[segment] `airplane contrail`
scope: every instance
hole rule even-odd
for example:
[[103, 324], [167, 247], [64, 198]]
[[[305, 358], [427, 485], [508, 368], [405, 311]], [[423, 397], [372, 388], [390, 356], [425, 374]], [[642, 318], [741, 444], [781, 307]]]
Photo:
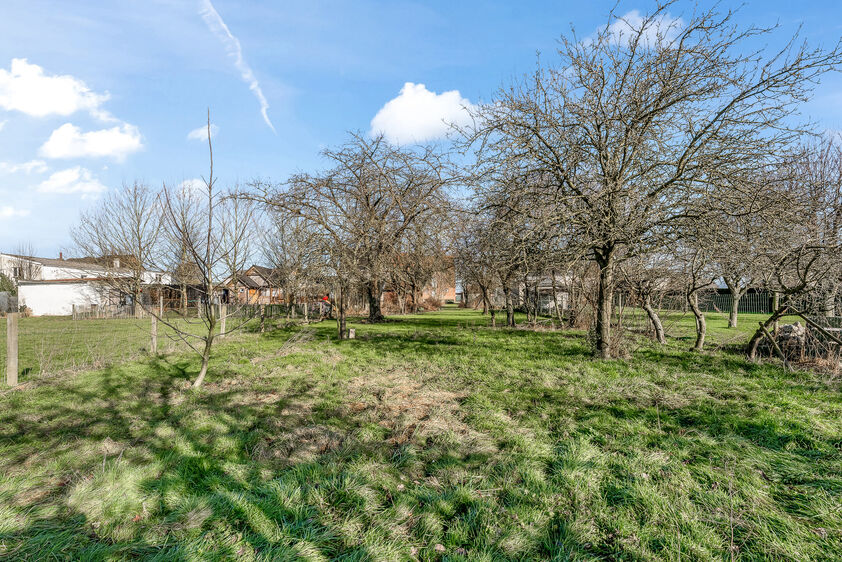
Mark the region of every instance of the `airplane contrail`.
[[240, 42], [230, 31], [210, 0], [200, 0], [200, 7], [199, 12], [209, 28], [225, 46], [228, 53], [234, 60], [234, 64], [239, 71], [243, 80], [259, 101], [263, 118], [267, 125], [276, 133], [275, 129], [268, 116], [267, 112], [269, 105], [251, 68], [244, 59]]

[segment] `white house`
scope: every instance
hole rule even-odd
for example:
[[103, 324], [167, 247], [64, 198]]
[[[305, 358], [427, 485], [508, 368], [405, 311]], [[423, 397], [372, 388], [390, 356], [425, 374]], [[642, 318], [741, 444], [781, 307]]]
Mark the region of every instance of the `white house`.
[[[129, 270], [121, 268], [119, 258], [114, 258], [110, 268], [88, 261], [60, 257], [56, 259], [0, 253], [0, 272], [14, 281], [18, 288], [18, 303], [26, 307], [35, 315], [70, 315], [74, 309], [81, 311], [103, 308], [117, 309], [132, 304], [130, 296], [118, 293], [107, 281], [115, 276], [132, 274]], [[157, 272], [143, 272], [143, 282], [150, 285], [170, 284], [172, 280], [168, 274]]]

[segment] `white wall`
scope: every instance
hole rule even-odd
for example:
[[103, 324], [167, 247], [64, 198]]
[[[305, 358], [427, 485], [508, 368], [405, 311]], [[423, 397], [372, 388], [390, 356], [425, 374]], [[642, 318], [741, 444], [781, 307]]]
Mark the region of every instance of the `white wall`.
[[34, 316], [51, 315], [71, 315], [74, 303], [78, 307], [88, 307], [92, 304], [100, 305], [106, 300], [102, 287], [95, 284], [86, 282], [70, 283], [23, 283], [19, 285], [18, 290], [19, 303], [29, 308]]
[[95, 277], [102, 276], [104, 272], [102, 270], [94, 269], [84, 270], [86, 269], [75, 267], [67, 267], [41, 266], [41, 279], [45, 280], [66, 279], [79, 279], [89, 277]]

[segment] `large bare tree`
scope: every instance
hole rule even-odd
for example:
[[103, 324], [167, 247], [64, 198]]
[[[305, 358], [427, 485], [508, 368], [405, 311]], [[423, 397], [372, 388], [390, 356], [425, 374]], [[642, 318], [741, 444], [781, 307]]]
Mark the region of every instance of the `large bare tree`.
[[324, 237], [323, 252], [330, 262], [337, 288], [340, 337], [345, 337], [344, 312], [349, 292], [355, 284], [361, 284], [366, 292], [369, 308], [369, 322], [383, 320], [380, 303], [395, 252], [399, 252], [404, 238], [414, 224], [448, 206], [447, 187], [453, 181], [443, 158], [433, 147], [402, 148], [390, 145], [381, 135], [371, 139], [355, 133], [348, 142], [336, 149], [322, 151], [330, 166], [321, 173], [294, 175], [286, 185], [276, 188], [263, 187], [260, 199], [276, 208], [309, 221]]
[[661, 244], [661, 235], [684, 216], [688, 205], [710, 191], [714, 169], [744, 169], [763, 165], [801, 134], [790, 117], [824, 72], [838, 67], [842, 59], [839, 43], [829, 50], [811, 49], [794, 38], [781, 51], [769, 53], [751, 47], [772, 29], [741, 27], [735, 23], [733, 14], [701, 9], [674, 19], [668, 12], [674, 3], [663, 3], [634, 23], [612, 13], [605, 27], [584, 40], [574, 34], [561, 38], [556, 65], [541, 64], [535, 72], [501, 90], [496, 100], [477, 109], [475, 126], [466, 131], [468, 140], [493, 167], [506, 160], [510, 169], [523, 171], [523, 181], [510, 183], [513, 188], [536, 188], [529, 178], [540, 175], [544, 189], [543, 208], [557, 208], [558, 221], [576, 232], [572, 239], [598, 267], [595, 324], [595, 352], [603, 358], [611, 355], [611, 313], [617, 263], [627, 256], [630, 243], [640, 248]]

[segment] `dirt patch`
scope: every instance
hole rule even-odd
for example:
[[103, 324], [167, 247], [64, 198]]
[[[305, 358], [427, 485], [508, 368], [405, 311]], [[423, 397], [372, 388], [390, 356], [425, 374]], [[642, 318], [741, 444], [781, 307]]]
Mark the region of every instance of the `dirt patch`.
[[346, 440], [344, 435], [326, 426], [319, 424], [294, 428], [290, 431], [274, 436], [268, 436], [256, 445], [252, 453], [252, 458], [259, 460], [282, 460], [291, 464], [310, 461], [339, 447]]
[[422, 445], [430, 442], [457, 446], [463, 453], [496, 451], [496, 446], [490, 436], [477, 431], [465, 423], [461, 403], [466, 394], [441, 389], [419, 376], [415, 377], [403, 372], [394, 371], [381, 374], [361, 376], [351, 380], [348, 387], [350, 413], [380, 425], [390, 430], [388, 440], [392, 445], [400, 445], [411, 441]]

